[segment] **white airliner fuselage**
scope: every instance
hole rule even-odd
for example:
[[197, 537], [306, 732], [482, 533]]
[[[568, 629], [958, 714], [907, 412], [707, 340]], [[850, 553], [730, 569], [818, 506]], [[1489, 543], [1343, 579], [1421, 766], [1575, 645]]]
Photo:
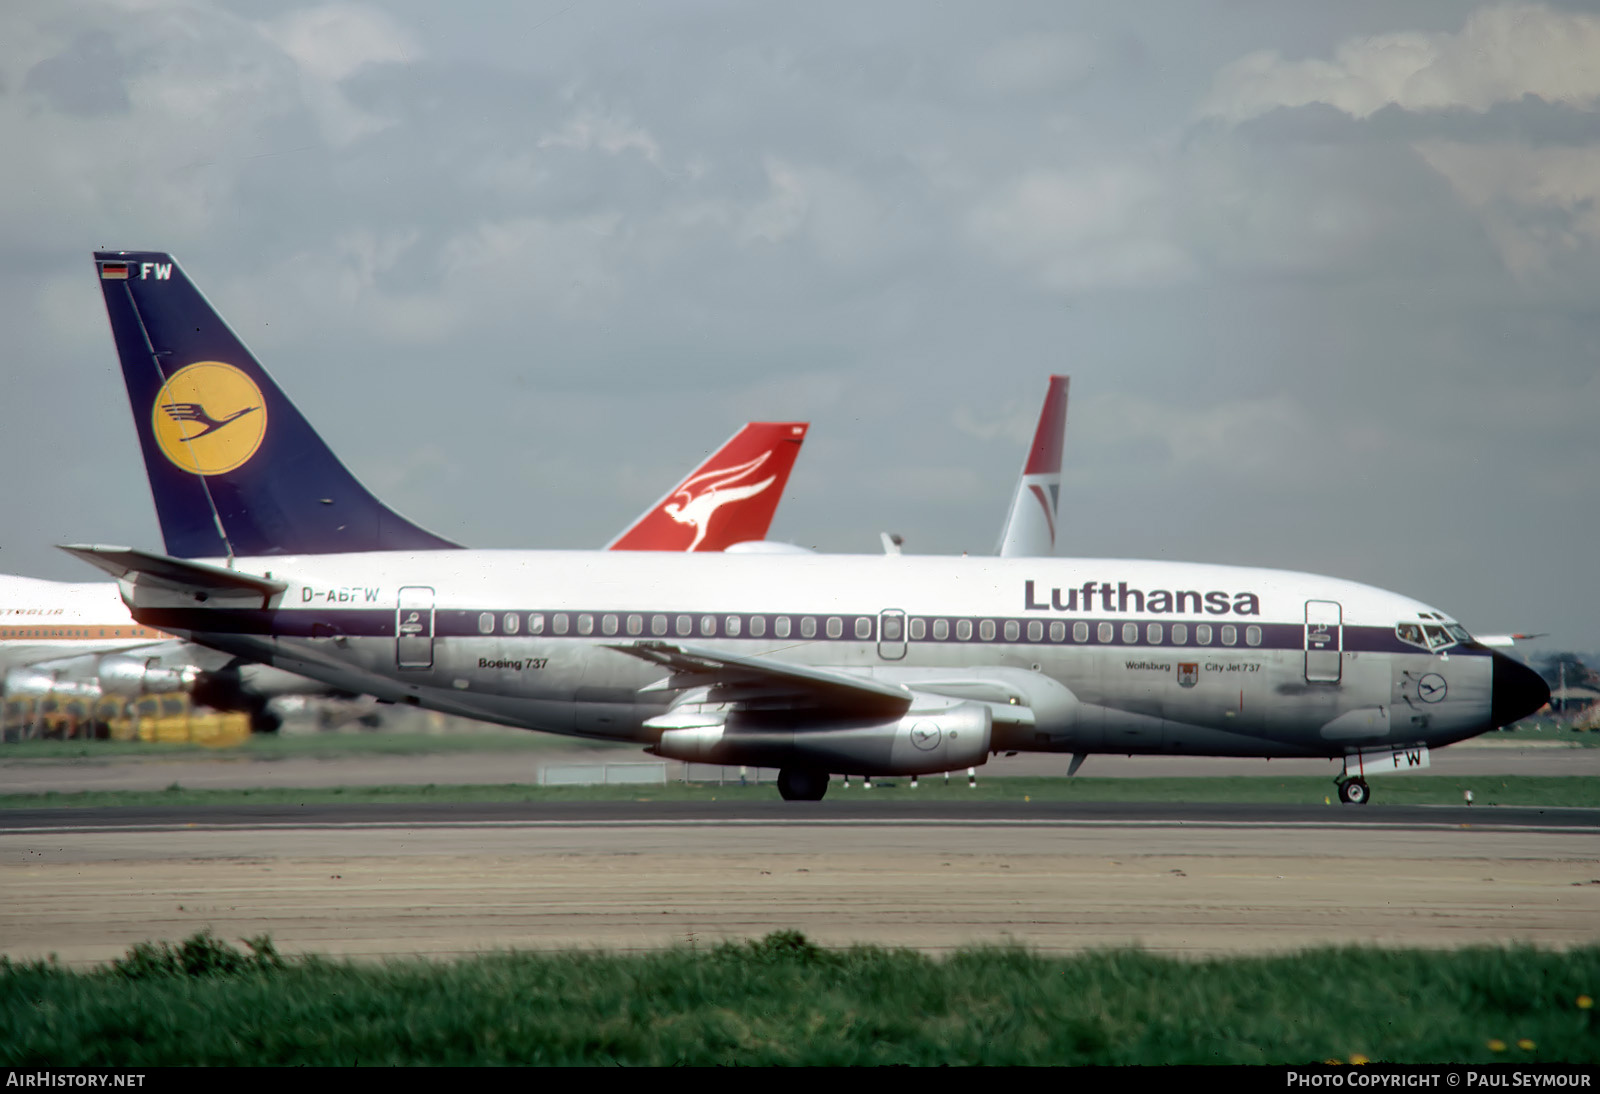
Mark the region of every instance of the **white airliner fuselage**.
[[44, 659], [145, 644], [169, 637], [154, 629], [133, 622], [115, 584], [107, 582], [59, 582], [0, 574], [0, 670]]
[[867, 774], [933, 772], [983, 762], [991, 752], [1015, 750], [1253, 756], [1338, 756], [1388, 746], [1439, 746], [1478, 734], [1538, 706], [1541, 684], [1527, 668], [1477, 645], [1453, 620], [1418, 601], [1358, 583], [1285, 571], [1151, 561], [806, 555], [752, 556], [462, 550], [237, 559], [232, 569], [283, 585], [275, 595], [194, 594], [169, 581], [129, 572], [122, 582], [135, 618], [221, 649], [386, 700], [550, 732], [635, 741], [673, 757]]

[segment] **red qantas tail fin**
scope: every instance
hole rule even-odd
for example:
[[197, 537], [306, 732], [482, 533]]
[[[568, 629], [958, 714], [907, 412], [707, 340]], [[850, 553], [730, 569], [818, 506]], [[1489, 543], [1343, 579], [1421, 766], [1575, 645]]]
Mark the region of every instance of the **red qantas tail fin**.
[[749, 423], [607, 546], [614, 550], [716, 551], [738, 542], [764, 539], [810, 423], [785, 422], [777, 423]]

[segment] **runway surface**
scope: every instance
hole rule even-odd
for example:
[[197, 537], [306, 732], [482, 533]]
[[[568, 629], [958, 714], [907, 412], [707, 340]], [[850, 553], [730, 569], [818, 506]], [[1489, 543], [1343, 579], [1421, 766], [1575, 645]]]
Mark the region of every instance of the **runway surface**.
[[1121, 805], [905, 804], [828, 803], [572, 803], [567, 805], [353, 806], [4, 811], [0, 817], [0, 951], [23, 960], [53, 953], [72, 964], [107, 960], [146, 938], [178, 940], [206, 927], [231, 940], [266, 933], [285, 951], [367, 956], [456, 955], [500, 948], [698, 946], [792, 927], [825, 944], [867, 942], [939, 952], [973, 943], [1019, 942], [1048, 952], [1127, 944], [1183, 955], [1275, 951], [1327, 944], [1396, 944], [1438, 947], [1519, 941], [1557, 947], [1600, 942], [1600, 810]]

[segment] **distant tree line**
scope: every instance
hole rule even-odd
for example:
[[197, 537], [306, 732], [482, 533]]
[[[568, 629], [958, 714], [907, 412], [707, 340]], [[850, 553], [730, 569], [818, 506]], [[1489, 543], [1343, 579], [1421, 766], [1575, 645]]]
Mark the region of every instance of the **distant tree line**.
[[1600, 664], [1600, 657], [1593, 653], [1583, 654], [1570, 651], [1546, 653], [1532, 661], [1531, 665], [1546, 681], [1553, 688], [1562, 686], [1600, 688], [1600, 671], [1589, 667], [1591, 663]]

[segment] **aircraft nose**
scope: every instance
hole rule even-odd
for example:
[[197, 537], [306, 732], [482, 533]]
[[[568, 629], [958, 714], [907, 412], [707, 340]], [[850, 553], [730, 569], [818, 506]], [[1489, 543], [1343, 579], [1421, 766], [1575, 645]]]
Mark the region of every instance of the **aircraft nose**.
[[1498, 652], [1493, 652], [1491, 711], [1491, 722], [1496, 727], [1503, 727], [1531, 714], [1540, 709], [1550, 701], [1550, 691], [1544, 680], [1534, 671], [1515, 659]]

